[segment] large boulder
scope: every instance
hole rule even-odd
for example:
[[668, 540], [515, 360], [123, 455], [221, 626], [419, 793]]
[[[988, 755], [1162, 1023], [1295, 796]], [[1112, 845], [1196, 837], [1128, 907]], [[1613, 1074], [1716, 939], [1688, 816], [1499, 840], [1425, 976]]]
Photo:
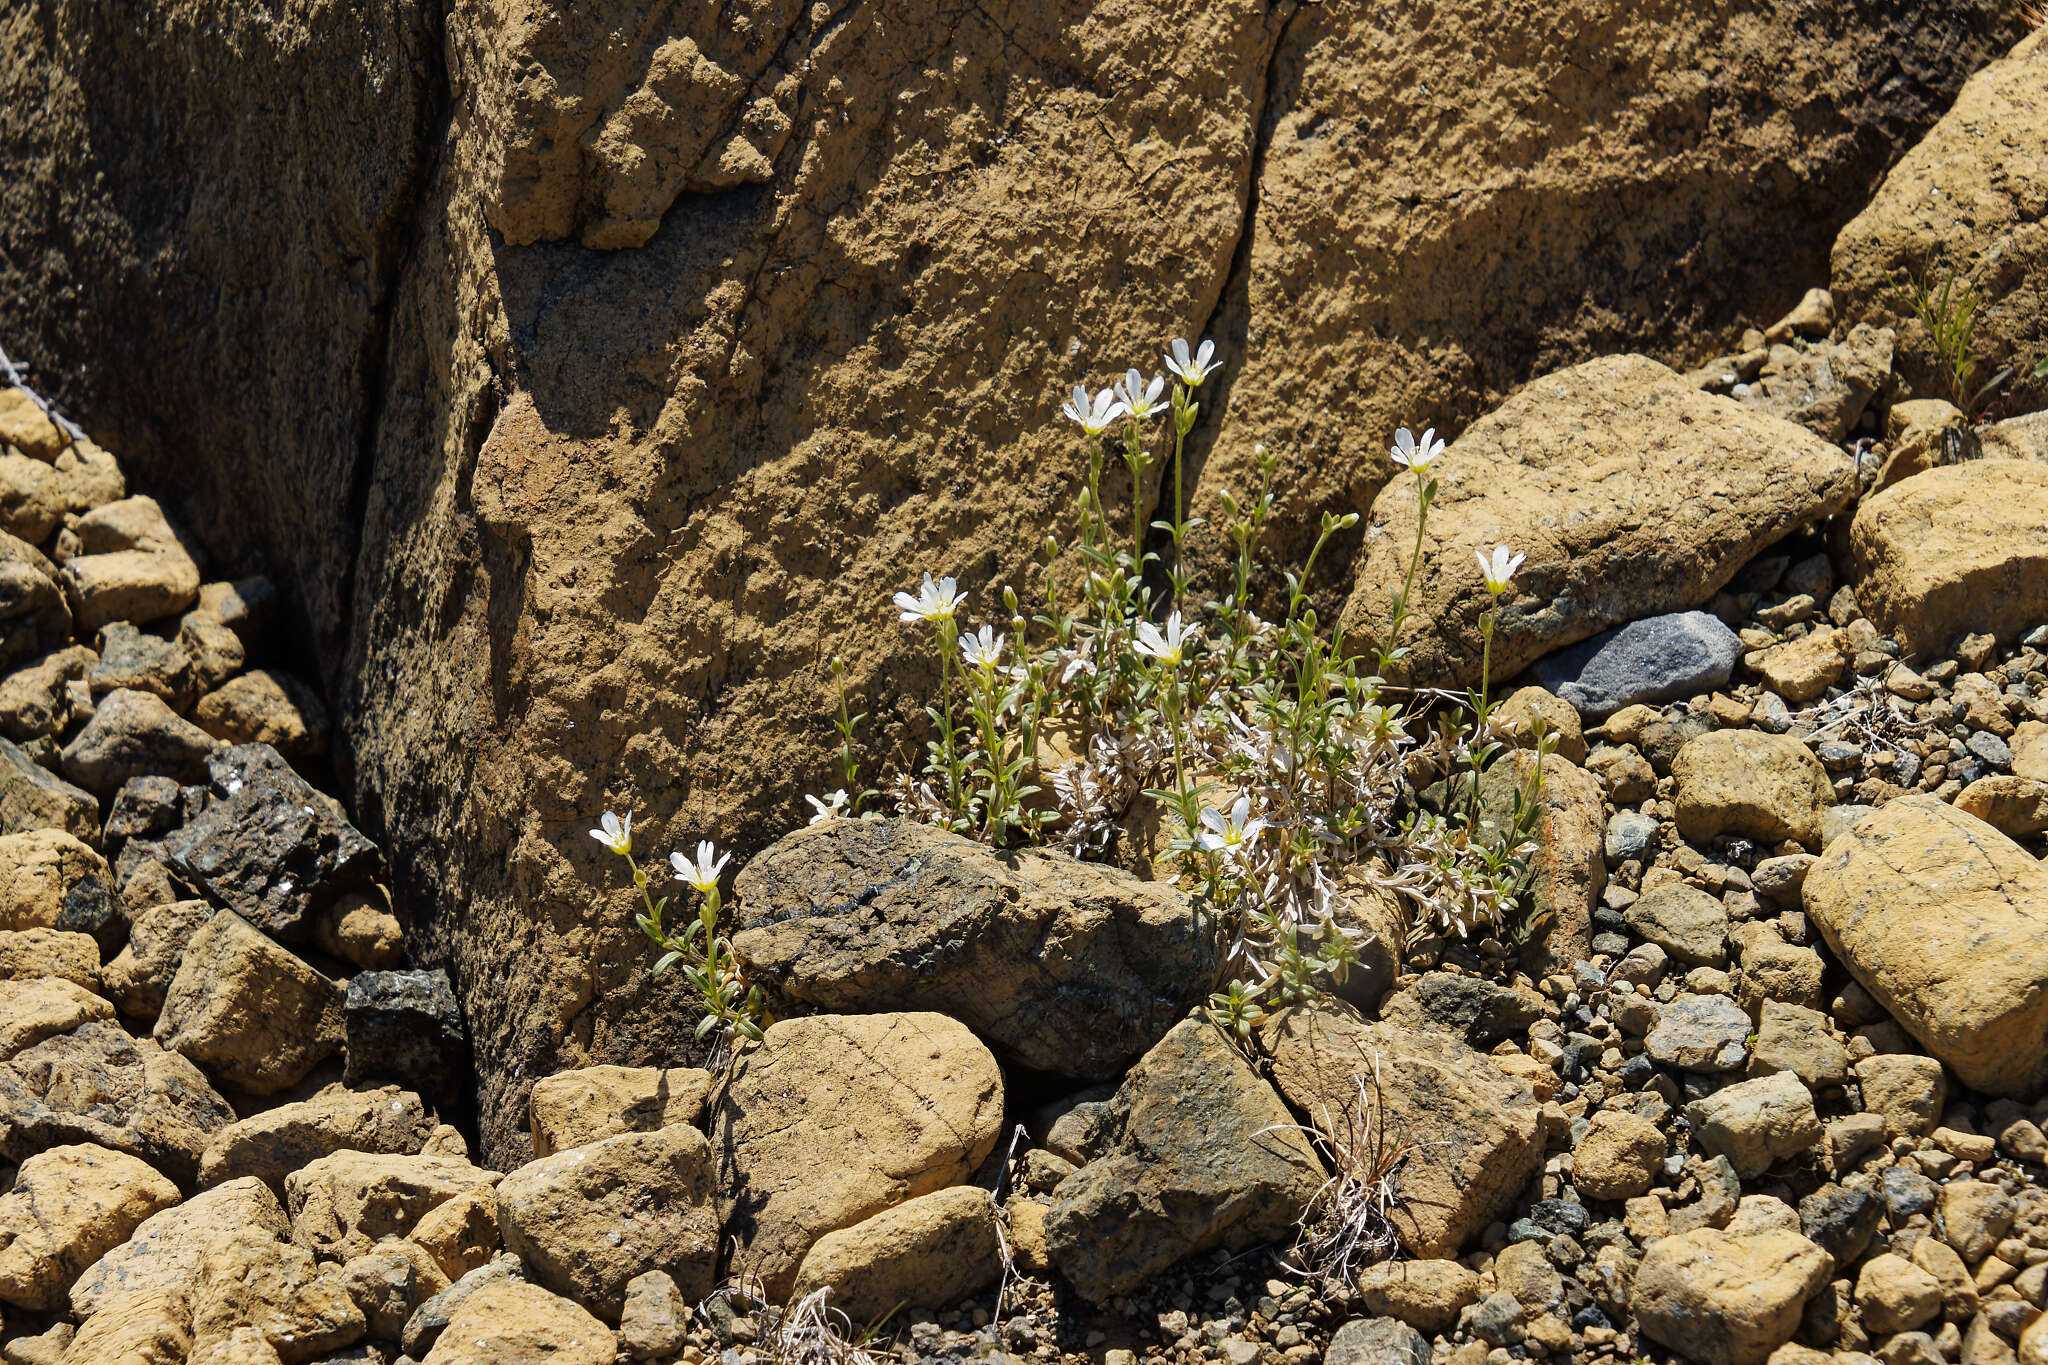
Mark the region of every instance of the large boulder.
[[[1538, 379], [1467, 429], [1429, 470], [1441, 485], [1432, 508], [1402, 643], [1413, 647], [1404, 670], [1417, 681], [1442, 684], [1476, 682], [1482, 651], [1481, 617], [1500, 605], [1490, 660], [1496, 678], [1510, 676], [1543, 655], [1632, 620], [1701, 606], [1759, 551], [1796, 529], [1847, 507], [1856, 492], [1852, 464], [1840, 449], [1800, 427], [1701, 391], [1653, 359], [1623, 355], [1591, 361]], [[1372, 524], [1343, 618], [1348, 635], [1361, 649], [1384, 637], [1416, 543], [1419, 492], [1414, 478], [1391, 482], [1371, 507]], [[1529, 556], [1508, 593], [1496, 600], [1485, 587], [1474, 556], [1501, 543]]]
[[1994, 1094], [2032, 1096], [2048, 1081], [2048, 868], [1989, 825], [1930, 796], [1898, 798], [1855, 822], [1809, 873], [1804, 888], [1805, 906], [1834, 953], [1863, 987], [1969, 1087]]
[[626, 1132], [650, 1131], [674, 1124], [701, 1125], [713, 1080], [711, 1073], [691, 1068], [593, 1066], [562, 1072], [539, 1081], [531, 1092], [532, 1147], [536, 1158]]
[[989, 1191], [970, 1184], [924, 1195], [818, 1239], [804, 1258], [791, 1293], [798, 1298], [829, 1287], [831, 1304], [857, 1323], [876, 1322], [902, 1305], [943, 1307], [999, 1281], [1003, 1272], [1004, 1245], [998, 1209]]
[[1049, 850], [998, 853], [974, 841], [909, 820], [824, 821], [790, 835], [753, 859], [736, 879], [739, 927], [732, 944], [751, 973], [798, 1001], [836, 1013], [927, 1009], [961, 1020], [1005, 1057], [1030, 1068], [1093, 1081], [1117, 1076], [1205, 996], [1219, 956], [1218, 925], [1170, 886]]
[[2048, 619], [2048, 464], [2009, 460], [1984, 460], [1934, 469], [1905, 480], [1861, 504], [1851, 525], [1848, 566], [1856, 585], [1858, 603], [1907, 655], [1936, 656], [1958, 636], [1983, 632], [2005, 642]]
[[1221, 1247], [1233, 1250], [1284, 1236], [1326, 1179], [1322, 1162], [1274, 1090], [1214, 1023], [1198, 1014], [1175, 1027], [1129, 1072], [1104, 1115], [1103, 1138], [1108, 1150], [1058, 1183], [1045, 1222], [1046, 1245], [1055, 1268], [1086, 1298], [1099, 1303], [1128, 1292], [1182, 1256]]
[[1390, 471], [1380, 450], [1397, 420], [1461, 421], [1544, 365], [1635, 344], [1682, 350], [1792, 301], [1813, 279], [1844, 212], [2012, 30], [2003, 5], [1925, 0], [1726, 17], [1670, 0], [1572, 21], [1506, 2], [1439, 8], [1431, 23], [1389, 23], [1374, 5], [1004, 3], [940, 25], [915, 3], [660, 12], [625, 3], [242, 7], [171, 0], [159, 26], [91, 5], [5, 13], [0, 88], [17, 119], [0, 164], [0, 239], [36, 244], [0, 262], [0, 333], [149, 486], [180, 489], [195, 532], [277, 572], [336, 702], [349, 778], [404, 862], [407, 896], [436, 910], [422, 945], [455, 968], [484, 1070], [485, 1131], [494, 1156], [520, 1160], [530, 1079], [587, 1060], [653, 1064], [687, 1041], [679, 994], [644, 988], [647, 961], [621, 895], [591, 916], [592, 880], [614, 868], [580, 832], [615, 793], [640, 792], [648, 832], [765, 846], [831, 770], [829, 658], [845, 654], [856, 699], [897, 743], [931, 672], [927, 645], [878, 608], [924, 565], [987, 585], [1017, 577], [1046, 531], [1065, 531], [1079, 452], [1046, 422], [1056, 390], [1151, 356], [1162, 336], [1214, 326], [1240, 382], [1204, 393], [1214, 443], [1192, 505], [1218, 527], [1220, 490], [1245, 490], [1255, 438], [1282, 457], [1281, 558], [1298, 563], [1322, 511], [1366, 506]]
[[133, 1294], [166, 1289], [190, 1296], [196, 1288], [202, 1259], [211, 1242], [225, 1233], [253, 1230], [280, 1242], [289, 1237], [290, 1223], [275, 1193], [255, 1178], [242, 1178], [205, 1191], [186, 1202], [160, 1210], [142, 1222], [124, 1242], [105, 1253], [79, 1276], [68, 1292], [68, 1302], [74, 1316], [83, 1322], [107, 1304]]
[[1450, 1258], [1509, 1207], [1541, 1165], [1544, 1151], [1538, 1103], [1528, 1084], [1507, 1074], [1490, 1058], [1447, 1034], [1368, 1022], [1344, 1006], [1289, 1009], [1268, 1028], [1273, 1080], [1295, 1110], [1342, 1125], [1365, 1104], [1389, 1143], [1406, 1145], [1393, 1221], [1405, 1251], [1419, 1259]]
[[810, 1245], [826, 1233], [850, 1226], [907, 1199], [960, 1183], [993, 1151], [1003, 1124], [1003, 1084], [995, 1059], [961, 1024], [933, 1013], [807, 1017], [774, 1023], [762, 1042], [741, 1048], [714, 1092], [708, 1124], [718, 1167], [720, 1217], [743, 1262], [777, 1298], [787, 1292]]
[[2048, 48], [2037, 34], [1969, 80], [1951, 110], [1891, 169], [1878, 191], [1835, 240], [1831, 262], [1832, 295], [1847, 316], [1898, 325], [1902, 368], [1922, 393], [1946, 393], [1946, 378], [1933, 338], [1898, 293], [1901, 274], [1924, 276], [1937, 288], [1952, 270], [1959, 288], [1976, 288], [1984, 296], [1973, 331], [1973, 349], [1984, 362], [1975, 381], [1982, 384], [1999, 365], [2032, 363], [2048, 344], [2048, 233], [2042, 206], [2048, 191]]
[[73, 1283], [95, 1260], [125, 1241], [148, 1217], [178, 1202], [177, 1186], [136, 1157], [90, 1144], [53, 1147], [23, 1161], [10, 1190], [0, 1198], [0, 1301], [39, 1312], [64, 1308]]

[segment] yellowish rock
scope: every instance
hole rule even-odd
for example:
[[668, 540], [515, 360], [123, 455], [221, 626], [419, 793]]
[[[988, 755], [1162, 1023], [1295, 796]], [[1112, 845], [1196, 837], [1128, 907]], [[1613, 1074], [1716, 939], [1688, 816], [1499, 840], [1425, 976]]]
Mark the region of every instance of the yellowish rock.
[[1844, 631], [1826, 628], [1748, 656], [1745, 661], [1768, 689], [1794, 705], [1801, 705], [1820, 697], [1840, 676], [1846, 667], [1853, 647]]
[[1751, 730], [1721, 730], [1687, 740], [1674, 759], [1676, 823], [1686, 839], [1701, 845], [1726, 834], [1772, 844], [1791, 839], [1812, 849], [1821, 842], [1822, 814], [1836, 802], [1826, 771], [1805, 744], [1789, 736]]
[[87, 1022], [113, 1020], [115, 1011], [110, 1003], [73, 981], [51, 977], [22, 980], [0, 980], [0, 1060], [5, 1060], [47, 1038], [66, 1033]]
[[1955, 808], [1984, 821], [2012, 838], [2024, 838], [2048, 830], [2048, 781], [2010, 774], [1995, 774], [1975, 780], [1956, 796]]
[[97, 942], [88, 934], [69, 932], [39, 926], [23, 930], [0, 930], [0, 980], [21, 980], [39, 978], [57, 978], [72, 982], [89, 991], [97, 992], [100, 982], [100, 952]]
[[1365, 1270], [1357, 1279], [1357, 1290], [1368, 1312], [1378, 1316], [1394, 1317], [1424, 1334], [1434, 1335], [1448, 1331], [1455, 1325], [1460, 1311], [1480, 1297], [1480, 1277], [1456, 1260], [1438, 1259], [1382, 1262]]
[[50, 828], [0, 836], [0, 928], [19, 930], [35, 927], [58, 929], [65, 927], [70, 911], [88, 899], [103, 902], [111, 895], [114, 879], [102, 855], [71, 834]]
[[240, 1229], [214, 1238], [203, 1253], [192, 1294], [192, 1327], [195, 1352], [248, 1328], [255, 1328], [286, 1365], [298, 1365], [355, 1343], [366, 1331], [366, 1320], [340, 1278], [338, 1267], [321, 1267], [304, 1247], [279, 1241], [261, 1229]]
[[69, 1306], [79, 1320], [88, 1319], [108, 1303], [133, 1294], [166, 1289], [189, 1296], [197, 1289], [201, 1262], [210, 1243], [227, 1233], [256, 1232], [280, 1242], [289, 1237], [290, 1224], [276, 1195], [260, 1181], [245, 1177], [202, 1192], [186, 1202], [158, 1211], [139, 1225], [126, 1241], [106, 1253], [83, 1272], [69, 1291]]
[[1795, 1334], [1806, 1301], [1821, 1290], [1833, 1268], [1832, 1257], [1801, 1235], [1780, 1230], [1742, 1238], [1706, 1227], [1657, 1240], [1646, 1249], [1634, 1281], [1631, 1305], [1645, 1336], [1703, 1365], [1761, 1365]]
[[712, 1082], [710, 1073], [692, 1068], [666, 1068], [599, 1065], [559, 1072], [536, 1082], [531, 1093], [530, 1108], [534, 1156], [542, 1157], [624, 1132], [650, 1131], [674, 1124], [701, 1125]]
[[996, 1209], [987, 1191], [966, 1185], [921, 1196], [849, 1227], [825, 1234], [806, 1253], [791, 1293], [798, 1298], [820, 1288], [831, 1288], [831, 1302], [857, 1323], [874, 1321], [900, 1304], [940, 1309], [996, 1282], [1002, 1271]]
[[159, 1289], [117, 1299], [84, 1323], [79, 1329], [62, 1358], [62, 1365], [186, 1365], [191, 1348], [190, 1307], [183, 1293]]
[[384, 1237], [407, 1237], [427, 1212], [462, 1193], [488, 1193], [500, 1177], [460, 1159], [442, 1156], [401, 1156], [342, 1150], [316, 1160], [285, 1178], [286, 1202], [291, 1215], [294, 1240], [325, 1259], [346, 1260], [366, 1252]]
[[489, 1285], [470, 1295], [456, 1311], [421, 1365], [612, 1365], [618, 1355], [614, 1335], [602, 1322], [577, 1305], [533, 1284], [506, 1282]]
[[288, 759], [319, 755], [326, 747], [328, 722], [325, 707], [311, 689], [294, 677], [279, 670], [259, 669], [235, 677], [200, 699], [194, 709], [192, 719], [209, 734], [230, 743], [266, 742]]
[[83, 1270], [125, 1240], [151, 1215], [178, 1202], [178, 1187], [141, 1160], [91, 1143], [53, 1147], [22, 1162], [11, 1191], [0, 1197], [0, 1300], [28, 1309], [48, 1311], [65, 1308], [68, 1291]]
[[54, 461], [68, 443], [68, 438], [27, 391], [17, 387], [0, 388], [0, 441], [15, 447], [26, 455], [41, 461]]
[[470, 1271], [489, 1263], [502, 1246], [494, 1193], [469, 1192], [457, 1195], [432, 1208], [416, 1222], [409, 1240], [423, 1248], [450, 1281], [458, 1280]]
[[1970, 1087], [1994, 1094], [2032, 1095], [2048, 1078], [2048, 868], [1985, 822], [1931, 797], [1915, 796], [1895, 800], [1857, 821], [1810, 870], [1803, 890], [1806, 909], [1848, 971], [1901, 1024]]

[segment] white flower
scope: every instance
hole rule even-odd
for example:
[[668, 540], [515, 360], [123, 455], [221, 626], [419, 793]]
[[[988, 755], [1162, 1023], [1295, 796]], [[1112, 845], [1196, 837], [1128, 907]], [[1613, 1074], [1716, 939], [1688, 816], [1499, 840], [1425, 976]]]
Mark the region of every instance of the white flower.
[[928, 571], [924, 576], [919, 594], [915, 598], [905, 591], [894, 594], [894, 604], [902, 611], [901, 620], [906, 623], [929, 622], [952, 617], [967, 594], [959, 591], [954, 578], [946, 577], [935, 582]]
[[1149, 622], [1140, 622], [1137, 627], [1135, 648], [1139, 653], [1158, 660], [1170, 667], [1177, 666], [1183, 661], [1187, 647], [1200, 637], [1199, 626], [1184, 626], [1180, 612], [1170, 614], [1165, 631]]
[[632, 816], [630, 812], [623, 817], [608, 811], [601, 818], [601, 828], [590, 830], [591, 836], [612, 851], [622, 855], [630, 852]]
[[1116, 395], [1131, 416], [1141, 421], [1145, 420], [1164, 410], [1163, 397], [1166, 382], [1163, 376], [1154, 376], [1148, 387], [1137, 369], [1131, 368], [1117, 385]]
[[1264, 817], [1250, 817], [1250, 797], [1241, 794], [1225, 815], [1211, 808], [1205, 808], [1198, 817], [1203, 828], [1196, 836], [1197, 845], [1206, 851], [1237, 853], [1255, 841], [1268, 824]]
[[1474, 552], [1481, 569], [1488, 591], [1498, 597], [1509, 589], [1511, 577], [1525, 560], [1525, 555], [1512, 552], [1508, 546], [1500, 545], [1495, 547], [1490, 558], [1483, 550]]
[[957, 644], [963, 659], [968, 666], [992, 672], [999, 664], [1006, 637], [993, 631], [991, 626], [984, 624], [977, 632], [964, 635]]
[[1209, 375], [1221, 366], [1213, 360], [1215, 345], [1212, 340], [1203, 340], [1191, 358], [1189, 343], [1184, 339], [1176, 338], [1170, 344], [1170, 353], [1164, 357], [1166, 368], [1190, 388], [1198, 388]]
[[848, 794], [843, 788], [830, 793], [823, 799], [807, 794], [805, 799], [816, 811], [808, 823], [813, 825], [833, 819], [843, 814], [848, 802]]
[[1099, 435], [1130, 411], [1125, 404], [1116, 400], [1114, 392], [1109, 389], [1100, 390], [1091, 401], [1084, 386], [1076, 385], [1072, 396], [1061, 408], [1061, 414], [1076, 422], [1090, 437]]
[[1445, 442], [1436, 439], [1433, 427], [1426, 429], [1419, 440], [1405, 427], [1398, 429], [1390, 454], [1395, 463], [1420, 475], [1444, 452]]
[[676, 880], [683, 881], [705, 895], [715, 892], [719, 878], [731, 854], [717, 855], [711, 840], [700, 841], [694, 861], [679, 852], [671, 853], [670, 858]]

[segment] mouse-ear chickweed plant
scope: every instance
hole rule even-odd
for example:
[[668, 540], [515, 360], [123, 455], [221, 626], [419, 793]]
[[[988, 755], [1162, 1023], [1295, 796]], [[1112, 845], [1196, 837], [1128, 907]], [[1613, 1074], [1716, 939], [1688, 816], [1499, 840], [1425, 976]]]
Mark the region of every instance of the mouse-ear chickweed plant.
[[[1346, 925], [1346, 898], [1362, 885], [1404, 907], [1408, 936], [1514, 937], [1513, 903], [1525, 877], [1542, 763], [1517, 788], [1510, 818], [1482, 816], [1478, 780], [1500, 751], [1486, 678], [1463, 697], [1393, 685], [1437, 482], [1431, 469], [1446, 447], [1433, 431], [1396, 433], [1390, 458], [1419, 483], [1419, 524], [1386, 639], [1352, 642], [1310, 606], [1308, 583], [1322, 551], [1360, 517], [1327, 513], [1300, 573], [1286, 573], [1281, 619], [1263, 620], [1253, 608], [1259, 542], [1275, 508], [1275, 458], [1255, 447], [1256, 489], [1218, 494], [1234, 566], [1218, 597], [1199, 601], [1182, 551], [1204, 522], [1187, 514], [1184, 459], [1205, 384], [1218, 370], [1213, 342], [1173, 341], [1154, 377], [1132, 369], [1108, 388], [1075, 387], [1058, 412], [1078, 430], [1084, 453], [1072, 545], [1047, 537], [1043, 594], [1028, 605], [1009, 587], [988, 620], [969, 623], [970, 591], [933, 574], [892, 598], [901, 626], [928, 636], [939, 669], [922, 762], [897, 772], [881, 792], [863, 788], [845, 666], [835, 661], [841, 790], [809, 799], [813, 822], [894, 812], [1004, 848], [1038, 844], [1145, 868], [1203, 902], [1227, 929], [1230, 950], [1211, 1005], [1219, 1024], [1243, 1041], [1272, 1009], [1313, 998], [1357, 961], [1367, 931]], [[657, 969], [681, 963], [704, 1001], [706, 1031], [723, 1026], [756, 1038], [765, 1005], [717, 929], [720, 901], [708, 843], [684, 879], [700, 893], [698, 918], [680, 935], [669, 933], [630, 851], [630, 826], [609, 816], [598, 839], [627, 859], [646, 907], [639, 924], [664, 951]], [[1521, 556], [1501, 545], [1477, 565], [1492, 604], [1481, 622], [1487, 650]], [[1103, 474], [1111, 457], [1128, 471], [1132, 505], [1119, 514], [1104, 497]], [[1422, 783], [1454, 776], [1464, 797], [1427, 810], [1415, 795]], [[1165, 460], [1157, 521], [1146, 523], [1146, 472]]]

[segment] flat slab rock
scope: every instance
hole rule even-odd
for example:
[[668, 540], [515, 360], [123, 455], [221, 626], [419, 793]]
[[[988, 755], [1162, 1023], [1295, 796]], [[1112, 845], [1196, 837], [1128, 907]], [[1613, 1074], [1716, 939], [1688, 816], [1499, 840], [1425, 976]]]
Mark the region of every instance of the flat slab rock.
[[847, 1012], [929, 1010], [957, 1018], [1006, 1058], [1032, 1068], [1089, 1081], [1116, 1077], [1204, 997], [1216, 962], [1215, 927], [1176, 891], [1117, 870], [1040, 849], [1002, 854], [966, 838], [911, 821], [838, 819], [800, 829], [759, 854], [736, 878], [739, 927], [733, 945], [750, 969], [792, 998], [824, 1010]]
[[[1537, 379], [1466, 430], [1431, 469], [1440, 482], [1402, 643], [1413, 647], [1405, 668], [1418, 683], [1475, 683], [1482, 654], [1480, 619], [1493, 605], [1474, 555], [1504, 543], [1529, 557], [1505, 597], [1490, 660], [1496, 679], [1511, 676], [1544, 655], [1630, 621], [1701, 606], [1762, 549], [1803, 525], [1846, 508], [1856, 492], [1851, 461], [1842, 450], [1799, 426], [1698, 390], [1668, 368], [1639, 355], [1601, 358]], [[1363, 649], [1388, 629], [1391, 596], [1407, 574], [1418, 514], [1417, 481], [1404, 475], [1379, 493], [1342, 624]]]

